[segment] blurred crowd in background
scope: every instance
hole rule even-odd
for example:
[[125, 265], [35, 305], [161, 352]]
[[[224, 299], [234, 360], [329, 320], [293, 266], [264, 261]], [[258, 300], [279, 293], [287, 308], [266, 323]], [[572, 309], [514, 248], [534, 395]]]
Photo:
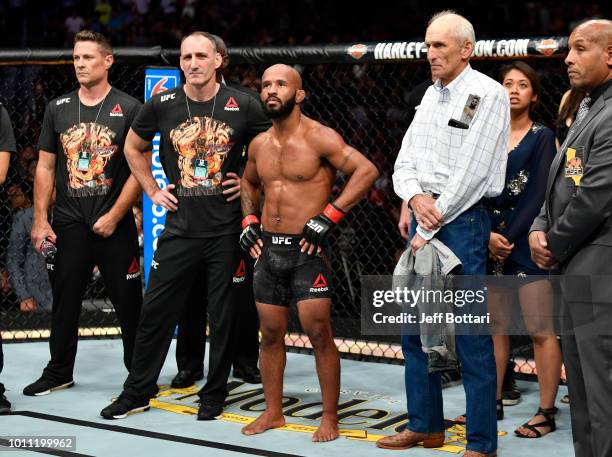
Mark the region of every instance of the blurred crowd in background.
[[[109, 37], [115, 46], [151, 46], [178, 47], [181, 36], [193, 30], [206, 30], [222, 36], [230, 46], [277, 45], [360, 42], [422, 38], [427, 20], [434, 10], [458, 5], [425, 4], [412, 0], [371, 3], [311, 0], [276, 2], [269, 0], [68, 0], [43, 3], [24, 0], [0, 0], [0, 48], [44, 47], [70, 48], [75, 33], [82, 29], [100, 31]], [[394, 194], [391, 181], [394, 160], [411, 115], [408, 101], [412, 88], [429, 77], [426, 64], [406, 64], [309, 65], [302, 69], [308, 96], [304, 111], [343, 133], [347, 142], [360, 150], [379, 167], [381, 175], [362, 208], [353, 212], [374, 221], [365, 228], [351, 222], [338, 232], [338, 272], [351, 296], [342, 300], [348, 302], [356, 300], [349, 265], [369, 274], [385, 274], [403, 245], [396, 226], [399, 215], [399, 200]], [[21, 300], [10, 280], [8, 252], [18, 252], [10, 243], [21, 243], [19, 252], [26, 252], [28, 246], [11, 234], [19, 215], [32, 206], [33, 179], [37, 161], [36, 145], [46, 106], [51, 99], [76, 87], [72, 68], [43, 65], [0, 66], [0, 100], [10, 112], [19, 151], [12, 158], [7, 183], [0, 189], [0, 260], [0, 308], [19, 307]], [[611, 6], [601, 3], [551, 1], [522, 3], [503, 1], [485, 6], [483, 2], [467, 0], [459, 8], [475, 25], [477, 39], [556, 35], [565, 36], [580, 20], [610, 15]], [[543, 62], [537, 66], [543, 87], [541, 121], [553, 128], [560, 98], [568, 86], [562, 61], [556, 58], [551, 65]], [[111, 82], [142, 100], [143, 69], [117, 65], [111, 72]], [[258, 91], [261, 68], [255, 65], [233, 66], [225, 77]], [[367, 241], [385, 233], [386, 248], [355, 256], [355, 246], [368, 246]], [[480, 70], [496, 78], [499, 62], [473, 63]], [[92, 289], [91, 296], [101, 293], [99, 284]], [[360, 265], [363, 258], [368, 259], [369, 265]]]
[[194, 30], [206, 30], [223, 37], [229, 45], [240, 46], [265, 45], [281, 45], [408, 39], [422, 37], [428, 18], [436, 11], [446, 8], [457, 8], [476, 25], [477, 38], [498, 37], [509, 38], [528, 35], [564, 35], [584, 18], [609, 17], [611, 6], [606, 2], [543, 1], [526, 3], [503, 0], [494, 3], [472, 0], [461, 2], [423, 2], [415, 0], [388, 0], [380, 2], [307, 0], [282, 2], [266, 0], [65, 0], [46, 2], [27, 0], [1, 0], [0, 5], [0, 47], [52, 47], [71, 46], [73, 35], [83, 28], [107, 34], [115, 46], [177, 46], [182, 35]]

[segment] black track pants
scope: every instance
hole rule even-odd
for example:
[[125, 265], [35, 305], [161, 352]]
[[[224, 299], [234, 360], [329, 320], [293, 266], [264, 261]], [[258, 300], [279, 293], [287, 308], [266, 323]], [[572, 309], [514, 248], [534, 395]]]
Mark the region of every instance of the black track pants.
[[[234, 276], [238, 280], [243, 277], [245, 282], [242, 292], [238, 297], [238, 329], [235, 340], [235, 354], [233, 362], [234, 369], [247, 370], [257, 368], [259, 353], [259, 322], [253, 294], [253, 259], [247, 254], [243, 252], [244, 270], [238, 267]], [[179, 320], [178, 326], [176, 350], [176, 358], [178, 371], [189, 370], [195, 372], [203, 372], [206, 343], [205, 330], [207, 323], [207, 298], [202, 299], [197, 286], [192, 289], [191, 295], [188, 300], [188, 304]]]
[[[241, 259], [241, 252], [238, 242], [238, 234], [207, 238], [186, 238], [165, 231], [159, 239], [151, 270], [140, 321], [137, 332], [132, 369], [124, 385], [124, 395], [133, 398], [152, 398], [157, 392], [157, 380], [168, 351], [174, 330], [186, 306], [202, 306], [203, 298], [207, 296], [210, 333], [210, 362], [206, 384], [199, 393], [201, 399], [222, 403], [227, 395], [227, 382], [234, 352], [234, 339], [237, 321], [236, 309], [237, 297], [245, 287], [245, 281], [234, 281], [234, 275]], [[188, 300], [199, 292], [201, 300]]]
[[53, 228], [57, 236], [57, 252], [53, 268], [49, 272], [53, 293], [52, 320], [50, 342], [51, 359], [44, 371], [43, 376], [54, 381], [62, 382], [71, 381], [77, 349], [79, 319], [84, 294], [94, 266], [97, 265], [103, 279], [107, 293], [114, 307], [121, 327], [124, 351], [124, 364], [129, 371], [134, 344], [135, 333], [142, 303], [142, 287], [139, 262], [138, 239], [133, 216], [130, 211], [119, 223], [114, 233], [107, 238], [94, 234], [87, 225], [78, 223], [66, 224], [54, 223]]

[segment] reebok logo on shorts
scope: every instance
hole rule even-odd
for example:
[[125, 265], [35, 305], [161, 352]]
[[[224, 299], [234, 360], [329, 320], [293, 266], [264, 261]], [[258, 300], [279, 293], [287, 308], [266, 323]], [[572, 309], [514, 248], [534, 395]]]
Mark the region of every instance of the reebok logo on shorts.
[[140, 268], [138, 262], [134, 257], [131, 263], [126, 275], [126, 279], [128, 280], [132, 279], [137, 278], [140, 276]]
[[123, 112], [120, 105], [118, 104], [116, 104], [109, 114], [112, 117], [123, 117]]
[[229, 111], [239, 111], [239, 106], [234, 98], [230, 96], [224, 108], [224, 110]]
[[239, 265], [234, 275], [233, 279], [233, 283], [240, 283], [244, 281], [245, 280], [246, 270], [245, 264], [244, 260], [241, 260]]
[[329, 288], [327, 282], [322, 273], [319, 273], [313, 283], [311, 289], [310, 287], [310, 292], [324, 292], [328, 291]]

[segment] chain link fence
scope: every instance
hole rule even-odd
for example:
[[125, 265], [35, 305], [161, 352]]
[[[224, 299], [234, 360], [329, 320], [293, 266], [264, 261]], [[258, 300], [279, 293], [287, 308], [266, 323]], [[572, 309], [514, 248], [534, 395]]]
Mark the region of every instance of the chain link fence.
[[[379, 167], [380, 177], [367, 197], [352, 210], [331, 235], [331, 257], [334, 280], [333, 330], [339, 349], [345, 356], [402, 362], [398, 337], [362, 337], [360, 330], [360, 275], [390, 275], [405, 245], [397, 229], [401, 201], [394, 195], [391, 176], [395, 159], [408, 124], [408, 96], [415, 86], [429, 78], [428, 63], [422, 60], [398, 62], [299, 63], [308, 99], [303, 107], [305, 114], [337, 130], [347, 142], [362, 152]], [[77, 87], [71, 61], [42, 64], [6, 64], [0, 66], [0, 99], [7, 109], [13, 122], [18, 150], [12, 157], [7, 181], [0, 191], [0, 311], [6, 339], [26, 339], [47, 338], [50, 324], [50, 304], [39, 303], [38, 311], [22, 311], [21, 305], [25, 297], [20, 283], [33, 283], [44, 289], [47, 284], [42, 257], [38, 259], [43, 267], [27, 270], [23, 260], [29, 248], [29, 238], [24, 227], [15, 225], [31, 207], [33, 174], [36, 161], [36, 146], [46, 104], [52, 99]], [[98, 274], [94, 270], [85, 298], [80, 322], [82, 335], [105, 337], [118, 334], [117, 321]], [[568, 85], [563, 61], [555, 54], [549, 58], [524, 58], [540, 74], [543, 90], [539, 120], [553, 129], [559, 102]], [[145, 62], [135, 63], [115, 63], [110, 78], [113, 85], [139, 99], [143, 99]], [[232, 65], [226, 77], [257, 90], [261, 73], [267, 64], [246, 64]], [[527, 361], [532, 358], [529, 337], [514, 340], [514, 352], [521, 371], [529, 373], [534, 369]], [[297, 316], [293, 313], [286, 344], [297, 349], [310, 347], [307, 338], [301, 334]], [[485, 58], [472, 62], [472, 66], [496, 79], [503, 61]], [[336, 191], [342, 186], [343, 176], [338, 176]]]

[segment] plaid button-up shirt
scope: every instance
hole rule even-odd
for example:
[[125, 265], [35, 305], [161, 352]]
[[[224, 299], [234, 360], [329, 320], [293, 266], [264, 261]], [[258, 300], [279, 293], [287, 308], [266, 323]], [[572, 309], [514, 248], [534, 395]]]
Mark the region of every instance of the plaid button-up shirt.
[[[438, 81], [427, 90], [417, 111], [413, 121], [405, 135], [395, 165], [393, 181], [396, 194], [406, 201], [418, 194], [429, 192], [440, 195], [435, 204], [444, 217], [444, 225], [449, 223], [484, 197], [492, 197], [500, 194], [504, 186], [510, 128], [510, 111], [508, 95], [501, 85], [487, 76], [475, 70], [469, 65], [452, 81], [445, 88]], [[428, 232], [419, 226], [416, 231], [425, 239], [431, 239], [438, 230]], [[468, 102], [477, 98], [477, 106], [471, 110]], [[465, 128], [448, 125], [451, 119], [458, 122], [450, 122]]]

